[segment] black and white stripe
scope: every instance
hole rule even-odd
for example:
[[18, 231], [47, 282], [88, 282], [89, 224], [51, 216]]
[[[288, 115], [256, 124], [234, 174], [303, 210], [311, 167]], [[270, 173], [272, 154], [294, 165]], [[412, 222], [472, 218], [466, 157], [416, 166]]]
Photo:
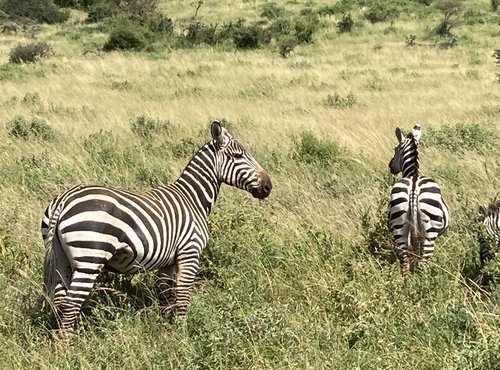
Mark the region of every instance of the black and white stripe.
[[208, 240], [207, 218], [216, 200], [221, 184], [225, 183], [247, 191], [257, 198], [265, 198], [270, 194], [272, 186], [269, 176], [248, 152], [215, 120], [211, 128], [213, 140], [202, 147], [193, 157], [177, 180], [172, 184], [152, 189], [143, 193], [138, 193], [99, 186], [75, 186], [57, 196], [49, 205], [44, 214], [41, 227], [46, 249], [44, 269], [45, 292], [52, 297], [61, 333], [65, 336], [71, 336], [81, 306], [88, 296], [98, 275], [104, 268], [119, 273], [134, 273], [145, 271], [158, 270], [163, 303], [174, 307], [179, 315], [185, 315], [190, 296], [190, 289], [198, 269], [200, 255]]
[[495, 253], [491, 248], [491, 244], [494, 243], [498, 247], [500, 244], [500, 201], [494, 201], [487, 206], [481, 204], [478, 208], [478, 214], [480, 219], [484, 225], [488, 236], [486, 239], [481, 232], [479, 243], [480, 241], [480, 260], [481, 266], [483, 265], [494, 257]]
[[411, 132], [405, 137], [399, 127], [395, 130], [399, 143], [395, 148], [395, 153], [389, 164], [391, 173], [395, 175], [402, 171], [403, 177], [392, 188], [388, 216], [389, 226], [392, 232], [397, 246], [396, 253], [399, 258], [403, 275], [408, 275], [415, 264], [419, 262], [425, 262], [433, 255], [435, 239], [447, 229], [449, 220], [448, 208], [441, 195], [441, 190], [438, 184], [430, 178], [419, 175], [419, 166], [418, 145], [421, 135], [421, 126], [417, 123]]

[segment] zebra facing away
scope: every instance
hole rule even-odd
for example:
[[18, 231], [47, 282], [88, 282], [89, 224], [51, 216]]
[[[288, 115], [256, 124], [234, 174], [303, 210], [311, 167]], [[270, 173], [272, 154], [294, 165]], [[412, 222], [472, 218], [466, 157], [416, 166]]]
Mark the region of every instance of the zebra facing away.
[[[500, 201], [494, 201], [487, 206], [481, 204], [478, 208], [478, 214], [480, 219], [483, 223], [485, 227], [486, 231], [490, 238], [490, 239], [494, 241], [497, 246], [500, 245]], [[480, 243], [480, 260], [481, 266], [494, 257], [494, 252], [490, 250], [489, 241], [491, 241], [481, 238]]]
[[48, 297], [53, 297], [53, 306], [61, 336], [67, 339], [71, 338], [82, 305], [90, 293], [96, 278], [103, 269], [125, 274], [158, 270], [160, 295], [163, 304], [176, 309], [178, 316], [185, 315], [190, 296], [190, 290], [198, 269], [200, 256], [208, 240], [207, 218], [215, 202], [222, 182], [250, 192], [256, 198], [262, 199], [269, 196], [272, 186], [269, 176], [249, 153], [244, 148], [218, 121], [213, 121], [211, 128], [212, 140], [200, 148], [174, 183], [138, 193], [99, 186], [77, 185], [58, 195], [49, 205], [44, 214], [41, 226], [45, 247], [44, 278], [44, 289]]
[[395, 153], [389, 164], [390, 171], [394, 176], [402, 171], [402, 177], [392, 188], [388, 216], [388, 222], [396, 244], [396, 253], [399, 259], [403, 276], [408, 275], [419, 262], [425, 263], [433, 254], [435, 239], [447, 229], [449, 217], [448, 208], [441, 195], [441, 190], [437, 183], [430, 178], [419, 175], [419, 164], [418, 145], [422, 132], [420, 124], [416, 124], [411, 132], [405, 136], [399, 127], [395, 130], [399, 143], [395, 148]]

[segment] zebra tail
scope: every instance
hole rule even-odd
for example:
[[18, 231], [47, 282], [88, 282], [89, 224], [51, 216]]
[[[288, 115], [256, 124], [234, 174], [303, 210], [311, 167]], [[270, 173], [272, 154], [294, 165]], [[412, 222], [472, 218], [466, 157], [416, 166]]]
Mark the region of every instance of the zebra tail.
[[48, 296], [52, 295], [59, 280], [59, 273], [56, 268], [57, 264], [57, 260], [62, 258], [66, 259], [67, 258], [59, 245], [54, 248], [54, 237], [58, 237], [56, 234], [60, 214], [64, 206], [64, 201], [61, 201], [50, 217], [47, 233], [45, 240], [44, 276], [44, 291]]
[[410, 219], [410, 232], [409, 239], [410, 243], [409, 247], [409, 251], [412, 259], [423, 256], [423, 250], [422, 250], [425, 231], [421, 217], [418, 207], [418, 202], [414, 200], [411, 202]]

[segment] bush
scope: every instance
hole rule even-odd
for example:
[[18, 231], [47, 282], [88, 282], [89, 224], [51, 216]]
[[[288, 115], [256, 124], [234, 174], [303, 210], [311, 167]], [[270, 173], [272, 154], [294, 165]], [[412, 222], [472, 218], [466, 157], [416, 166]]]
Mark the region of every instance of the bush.
[[443, 18], [434, 31], [436, 35], [441, 36], [451, 36], [451, 28], [459, 24], [458, 15], [463, 11], [464, 7], [463, 0], [441, 0], [436, 3], [435, 7], [442, 12]]
[[355, 96], [351, 93], [350, 93], [345, 97], [343, 97], [337, 93], [332, 94], [334, 95], [329, 94], [326, 99], [324, 103], [328, 106], [336, 108], [348, 108], [352, 107], [357, 104], [357, 100]]
[[295, 145], [295, 154], [293, 155], [294, 159], [307, 164], [312, 164], [321, 167], [327, 167], [331, 165], [333, 161], [338, 160], [343, 157], [345, 153], [345, 149], [341, 147], [336, 143], [327, 139], [317, 138], [312, 132], [308, 131], [301, 134], [298, 140], [294, 139]]
[[194, 44], [200, 44], [204, 43], [212, 46], [217, 44], [224, 39], [224, 35], [217, 32], [218, 24], [212, 25], [213, 24], [208, 25], [201, 22], [195, 22], [188, 25], [185, 34], [185, 39], [189, 41], [189, 43]]
[[300, 17], [295, 21], [295, 37], [299, 43], [311, 43], [313, 40], [313, 34], [318, 30], [319, 26], [319, 18], [315, 15], [308, 16]]
[[165, 35], [172, 35], [174, 30], [174, 24], [172, 19], [162, 14], [156, 14], [149, 19], [147, 25], [150, 31], [156, 34]]
[[161, 134], [169, 134], [172, 129], [172, 124], [168, 121], [164, 121], [157, 119], [153, 119], [149, 117], [143, 115], [132, 119], [130, 124], [132, 132], [133, 132], [138, 136], [143, 139], [149, 139], [153, 138], [153, 136]]
[[19, 64], [24, 63], [33, 63], [37, 62], [40, 58], [44, 57], [48, 57], [53, 51], [51, 47], [45, 42], [32, 42], [34, 43], [22, 44], [18, 44], [10, 51], [9, 56], [9, 60], [11, 63], [15, 63]]
[[373, 24], [375, 23], [391, 21], [395, 19], [399, 16], [399, 12], [398, 8], [387, 6], [388, 5], [382, 6], [379, 4], [370, 7], [364, 17]]
[[103, 51], [122, 50], [134, 50], [138, 51], [144, 49], [150, 45], [151, 34], [149, 30], [137, 23], [125, 18], [120, 18], [112, 28], [108, 39], [103, 47]]
[[278, 39], [277, 43], [278, 51], [283, 58], [287, 58], [297, 45], [298, 41], [295, 36], [285, 36], [279, 39]]
[[500, 49], [495, 49], [493, 55], [494, 60], [495, 58], [495, 63], [497, 67], [499, 70], [496, 74], [498, 82], [500, 83]]
[[88, 13], [85, 22], [90, 23], [95, 23], [111, 17], [116, 12], [117, 8], [115, 3], [108, 0], [99, 0], [92, 4], [88, 8]]
[[45, 121], [40, 119], [34, 116], [31, 121], [26, 120], [23, 116], [16, 116], [14, 119], [10, 120], [7, 124], [8, 133], [10, 137], [19, 138], [24, 140], [35, 139], [40, 139], [46, 141], [53, 141], [56, 137], [56, 131], [49, 126]]
[[337, 29], [338, 33], [346, 33], [351, 32], [354, 24], [354, 22], [350, 14], [351, 13], [348, 13], [343, 15], [342, 19], [337, 23]]
[[266, 3], [262, 6], [261, 17], [271, 19], [269, 20], [274, 19], [280, 17], [284, 15], [285, 9], [274, 2], [269, 2], [271, 3]]
[[493, 131], [488, 130], [483, 126], [477, 123], [465, 124], [461, 123], [454, 126], [443, 125], [440, 129], [429, 128], [429, 130], [425, 137], [424, 145], [437, 147], [455, 152], [460, 152], [466, 150], [471, 150], [479, 152], [495, 149], [497, 146], [498, 135]]
[[41, 23], [46, 23], [51, 24], [65, 22], [69, 17], [69, 12], [60, 9], [50, 0], [4, 0], [0, 6], [0, 10], [8, 14], [12, 18], [29, 18], [37, 21]]
[[258, 48], [262, 44], [268, 44], [270, 41], [269, 34], [261, 27], [256, 24], [254, 24], [247, 26], [242, 23], [244, 22], [239, 22], [236, 26], [232, 28], [231, 32], [231, 36], [233, 41], [236, 48], [247, 49]]

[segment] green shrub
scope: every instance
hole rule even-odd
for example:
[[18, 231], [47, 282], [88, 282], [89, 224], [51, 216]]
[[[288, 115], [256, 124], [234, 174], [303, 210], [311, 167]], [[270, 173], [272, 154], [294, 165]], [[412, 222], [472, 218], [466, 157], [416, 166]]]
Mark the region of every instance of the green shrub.
[[33, 42], [26, 44], [18, 44], [10, 51], [9, 56], [9, 60], [11, 63], [15, 63], [19, 64], [24, 63], [35, 63], [41, 58], [50, 56], [53, 52], [52, 48], [45, 42]]
[[497, 81], [500, 83], [500, 49], [495, 49], [493, 55], [494, 60], [495, 58], [495, 63], [498, 70], [499, 68], [499, 70], [496, 74], [497, 78]]
[[111, 17], [117, 10], [116, 3], [108, 0], [100, 0], [95, 2], [89, 6], [87, 12], [88, 12], [87, 17], [85, 21], [88, 23], [95, 23]]
[[335, 142], [325, 138], [317, 138], [312, 132], [308, 131], [301, 134], [298, 139], [294, 137], [295, 151], [293, 158], [296, 160], [303, 163], [315, 165], [326, 168], [331, 165], [333, 161], [338, 160], [343, 157], [345, 153], [345, 149], [340, 146]]
[[217, 31], [218, 24], [212, 25], [213, 24], [208, 25], [201, 22], [195, 22], [188, 25], [184, 36], [187, 41], [192, 44], [200, 44], [204, 43], [210, 45], [216, 45], [220, 42], [225, 38], [225, 34], [219, 33]]
[[356, 96], [351, 93], [347, 94], [347, 96], [343, 97], [339, 94], [336, 91], [333, 95], [329, 94], [325, 100], [325, 102], [324, 100], [325, 105], [336, 108], [349, 108], [354, 106], [357, 104], [357, 100]]
[[384, 196], [381, 196], [374, 211], [373, 210], [373, 206], [365, 210], [361, 217], [361, 228], [360, 232], [363, 239], [362, 247], [367, 248], [368, 252], [382, 262], [391, 264], [397, 262], [397, 258], [394, 252], [394, 246], [393, 237], [388, 225], [388, 220], [387, 216], [390, 190], [388, 189], [384, 192]]
[[325, 15], [331, 16], [335, 14], [336, 13], [336, 9], [335, 6], [323, 6], [319, 8], [318, 7], [317, 14], [321, 16], [327, 16]]
[[236, 48], [245, 49], [249, 49], [258, 48], [262, 44], [266, 44], [270, 42], [268, 35], [263, 28], [256, 24], [248, 25], [249, 26], [242, 24], [245, 22], [241, 22], [231, 29], [231, 36], [234, 44]]
[[313, 37], [314, 33], [318, 30], [319, 26], [319, 19], [315, 14], [310, 16], [306, 16], [298, 17], [295, 21], [294, 30], [295, 28], [295, 37], [299, 43], [310, 43], [313, 41]]
[[464, 5], [463, 0], [439, 0], [435, 5], [436, 9], [441, 10], [443, 17], [439, 24], [435, 27], [434, 32], [437, 36], [451, 36], [451, 28], [461, 23], [458, 18], [464, 9]]
[[277, 43], [278, 51], [283, 58], [287, 58], [297, 45], [298, 43], [297, 37], [288, 35], [277, 40]]
[[127, 18], [119, 18], [112, 27], [109, 37], [103, 47], [103, 51], [122, 50], [134, 50], [139, 51], [144, 49], [149, 46], [152, 36], [149, 30], [145, 27]]
[[283, 16], [285, 12], [285, 9], [281, 6], [277, 4], [274, 2], [268, 2], [270, 3], [266, 3], [262, 6], [262, 10], [260, 16], [264, 18], [273, 19], [278, 18]]
[[162, 14], [156, 14], [149, 19], [147, 23], [148, 29], [153, 33], [166, 36], [167, 35], [172, 35], [174, 31], [174, 24], [172, 19]]
[[51, 24], [64, 22], [69, 18], [69, 14], [67, 11], [61, 10], [50, 0], [5, 0], [0, 3], [0, 10], [8, 14], [12, 18], [29, 18], [38, 22]]
[[56, 138], [57, 134], [55, 130], [48, 125], [44, 120], [34, 117], [29, 121], [21, 116], [16, 116], [15, 118], [7, 122], [7, 128], [9, 136], [25, 140], [34, 139], [40, 139], [46, 141], [52, 141]]
[[351, 13], [348, 13], [343, 15], [341, 20], [337, 23], [337, 32], [340, 33], [349, 33], [351, 32], [354, 25], [354, 22], [350, 14]]
[[168, 121], [163, 121], [159, 119], [153, 119], [149, 117], [143, 115], [132, 119], [130, 124], [132, 132], [133, 132], [138, 136], [143, 139], [152, 139], [154, 136], [164, 134], [170, 134], [172, 130], [172, 124]]
[[424, 137], [424, 146], [437, 147], [455, 152], [462, 152], [466, 150], [471, 150], [481, 152], [497, 148], [498, 135], [494, 132], [477, 123], [470, 123], [468, 124], [460, 123], [453, 126], [445, 125], [438, 129], [430, 127], [428, 132]]
[[372, 23], [386, 22], [395, 20], [399, 15], [399, 11], [397, 7], [387, 3], [380, 3], [374, 4], [370, 6], [365, 14], [365, 18]]

